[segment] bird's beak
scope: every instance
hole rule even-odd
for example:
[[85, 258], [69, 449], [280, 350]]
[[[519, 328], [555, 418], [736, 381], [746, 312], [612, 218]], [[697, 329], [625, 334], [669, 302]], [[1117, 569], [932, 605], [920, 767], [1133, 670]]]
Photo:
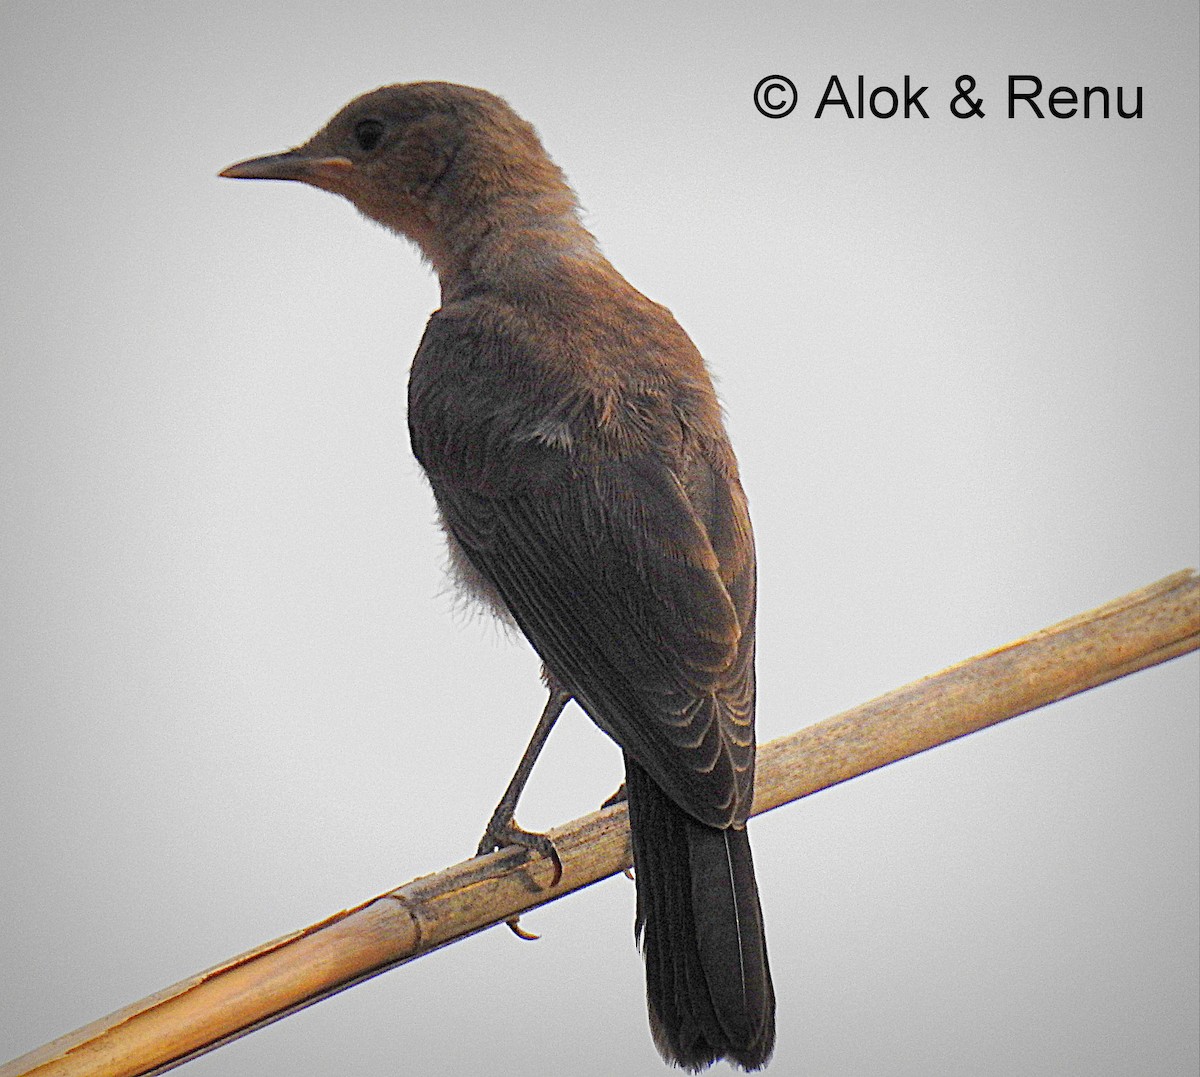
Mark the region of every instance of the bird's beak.
[[348, 158], [339, 156], [327, 157], [316, 157], [305, 154], [302, 150], [293, 150], [283, 153], [248, 159], [231, 165], [219, 173], [220, 177], [240, 179], [264, 179], [297, 181], [324, 188], [336, 187], [353, 169], [353, 162]]

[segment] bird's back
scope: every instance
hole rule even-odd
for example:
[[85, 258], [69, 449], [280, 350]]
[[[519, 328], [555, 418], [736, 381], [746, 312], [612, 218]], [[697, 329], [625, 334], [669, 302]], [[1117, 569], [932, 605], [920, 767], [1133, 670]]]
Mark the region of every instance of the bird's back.
[[415, 360], [410, 381], [409, 422], [414, 450], [430, 479], [448, 532], [459, 551], [531, 639], [541, 656], [597, 721], [647, 768], [687, 811], [716, 826], [746, 819], [753, 781], [753, 702], [754, 552], [748, 512], [710, 378], [696, 349], [668, 311], [644, 298], [606, 265], [589, 262], [546, 273], [536, 289], [479, 291], [434, 314]]

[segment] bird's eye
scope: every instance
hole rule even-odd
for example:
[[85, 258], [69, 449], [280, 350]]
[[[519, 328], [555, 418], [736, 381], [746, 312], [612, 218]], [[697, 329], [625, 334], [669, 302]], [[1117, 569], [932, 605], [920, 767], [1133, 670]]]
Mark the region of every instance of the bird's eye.
[[370, 152], [378, 145], [382, 138], [384, 129], [383, 125], [380, 121], [368, 119], [359, 122], [354, 128], [354, 137], [359, 148], [366, 152]]

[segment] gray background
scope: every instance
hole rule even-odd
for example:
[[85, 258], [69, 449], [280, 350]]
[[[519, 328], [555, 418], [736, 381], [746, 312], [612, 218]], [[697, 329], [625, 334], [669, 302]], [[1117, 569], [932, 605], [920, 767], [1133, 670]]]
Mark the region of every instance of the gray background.
[[[760, 737], [766, 740], [1197, 562], [1197, 11], [1195, 3], [975, 5], [621, 5], [7, 3], [0, 10], [2, 109], [0, 392], [0, 1057], [8, 1058], [211, 964], [468, 854], [526, 739], [542, 696], [528, 647], [452, 610], [430, 496], [408, 452], [403, 403], [406, 368], [438, 290], [415, 253], [332, 197], [296, 185], [236, 184], [214, 178], [225, 163], [299, 142], [353, 95], [386, 82], [438, 77], [492, 88], [533, 121], [576, 186], [605, 251], [640, 289], [672, 308], [714, 366], [752, 501], [762, 560]], [[1197, 1072], [1197, 661], [1191, 656], [913, 759], [757, 820], [753, 830], [780, 1004], [776, 1074], [1189, 1074]], [[617, 878], [526, 918], [537, 945], [494, 930], [345, 993], [191, 1065], [192, 1074], [657, 1074], [631, 932], [633, 887]], [[619, 783], [618, 752], [576, 711], [557, 730], [520, 817], [543, 827], [589, 811]], [[1007, 120], [1002, 95], [1010, 72], [1073, 85], [1144, 86], [1144, 120]], [[831, 73], [927, 84], [928, 122], [811, 118]], [[753, 112], [751, 88], [774, 71], [797, 81], [803, 104], [778, 123]], [[963, 71], [976, 76], [987, 119], [954, 121], [946, 106]]]

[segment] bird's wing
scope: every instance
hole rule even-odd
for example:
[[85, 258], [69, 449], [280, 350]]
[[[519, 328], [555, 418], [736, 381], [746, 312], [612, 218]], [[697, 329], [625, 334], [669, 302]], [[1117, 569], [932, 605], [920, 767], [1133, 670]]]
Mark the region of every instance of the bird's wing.
[[482, 492], [477, 484], [461, 484], [435, 471], [429, 475], [446, 524], [474, 565], [494, 584], [535, 649], [586, 710], [689, 813], [709, 825], [725, 826], [747, 818], [753, 787], [753, 662], [754, 556], [749, 520], [740, 486], [700, 459], [677, 469], [650, 455], [585, 465], [562, 451], [529, 441], [507, 462], [523, 475], [519, 485]]

